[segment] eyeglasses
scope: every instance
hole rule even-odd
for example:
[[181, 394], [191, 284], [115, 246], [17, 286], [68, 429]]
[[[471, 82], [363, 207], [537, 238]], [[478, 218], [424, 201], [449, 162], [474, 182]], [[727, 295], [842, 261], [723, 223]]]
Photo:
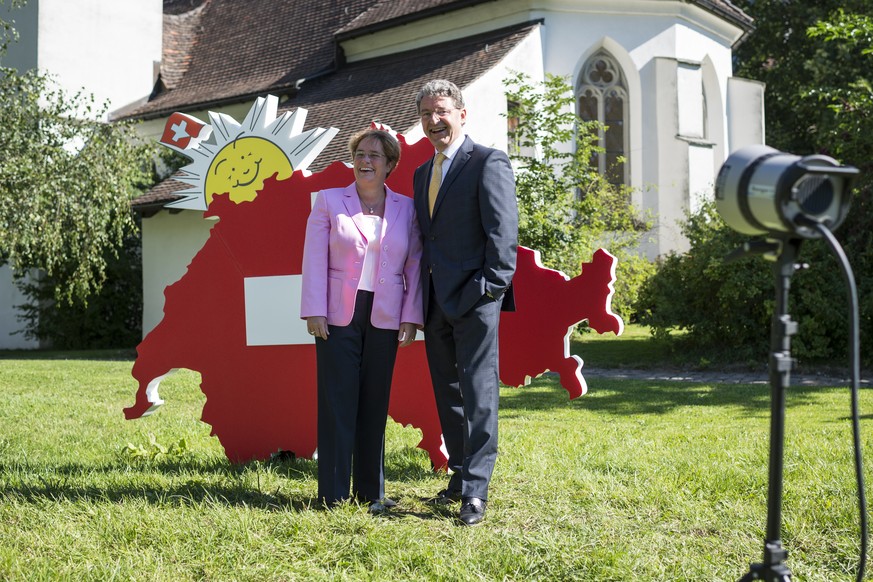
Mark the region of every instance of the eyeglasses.
[[423, 119], [427, 119], [431, 118], [435, 114], [439, 118], [444, 118], [451, 114], [456, 109], [436, 109], [438, 110], [430, 111], [424, 110], [420, 112], [420, 117]]
[[353, 157], [357, 160], [363, 160], [368, 157], [371, 161], [381, 161], [386, 159], [386, 156], [384, 154], [372, 152], [356, 151]]

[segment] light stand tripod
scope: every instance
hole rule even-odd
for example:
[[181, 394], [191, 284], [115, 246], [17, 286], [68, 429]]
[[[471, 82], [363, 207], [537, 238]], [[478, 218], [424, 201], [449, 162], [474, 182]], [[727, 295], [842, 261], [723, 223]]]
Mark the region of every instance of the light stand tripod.
[[791, 571], [783, 564], [788, 554], [781, 544], [781, 515], [785, 406], [785, 393], [790, 384], [790, 375], [794, 362], [790, 354], [790, 338], [797, 332], [797, 323], [792, 320], [787, 312], [791, 277], [798, 268], [797, 260], [801, 239], [788, 238], [769, 244], [752, 252], [778, 253], [774, 268], [776, 299], [771, 328], [771, 351], [769, 363], [769, 376], [771, 387], [771, 408], [768, 507], [766, 534], [762, 562], [752, 564], [748, 573], [741, 578], [740, 582], [759, 580], [770, 582], [783, 582], [791, 580]]
[[788, 553], [781, 547], [780, 532], [784, 435], [785, 397], [794, 363], [790, 353], [790, 336], [797, 332], [797, 324], [786, 314], [791, 277], [799, 266], [795, 263], [802, 238], [823, 238], [839, 260], [849, 293], [850, 313], [850, 352], [852, 372], [852, 415], [856, 473], [861, 526], [861, 553], [857, 580], [862, 580], [866, 562], [867, 524], [858, 408], [860, 323], [856, 286], [849, 262], [832, 231], [844, 221], [852, 198], [852, 184], [859, 172], [857, 168], [841, 165], [834, 159], [824, 155], [794, 156], [763, 145], [751, 145], [734, 151], [720, 168], [715, 187], [715, 201], [718, 212], [728, 225], [742, 234], [768, 237], [767, 242], [750, 242], [728, 256], [727, 260], [746, 254], [762, 253], [775, 260], [776, 300], [771, 331], [770, 381], [771, 385], [771, 431], [767, 526], [763, 562], [750, 565], [750, 571], [740, 580], [790, 581], [791, 573], [783, 563]]

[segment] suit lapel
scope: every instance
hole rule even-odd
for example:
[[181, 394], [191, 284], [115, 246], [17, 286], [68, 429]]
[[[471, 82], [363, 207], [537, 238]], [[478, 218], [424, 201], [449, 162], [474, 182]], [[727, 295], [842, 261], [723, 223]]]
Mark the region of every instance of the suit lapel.
[[353, 183], [345, 189], [343, 193], [343, 202], [347, 212], [353, 221], [362, 237], [366, 240], [364, 233], [367, 231], [362, 223], [362, 206], [356, 190], [356, 185]]
[[433, 157], [426, 169], [424, 165], [419, 167], [416, 171], [418, 175], [414, 181], [415, 190], [414, 191], [414, 199], [416, 207], [416, 212], [419, 219], [424, 227], [429, 228], [431, 223], [431, 218], [429, 212], [427, 198], [427, 182], [433, 163]]
[[386, 198], [384, 214], [384, 219], [382, 222], [382, 239], [385, 238], [389, 230], [393, 228], [394, 224], [398, 221], [399, 213], [401, 207], [399, 203], [398, 194], [387, 188], [386, 185]]

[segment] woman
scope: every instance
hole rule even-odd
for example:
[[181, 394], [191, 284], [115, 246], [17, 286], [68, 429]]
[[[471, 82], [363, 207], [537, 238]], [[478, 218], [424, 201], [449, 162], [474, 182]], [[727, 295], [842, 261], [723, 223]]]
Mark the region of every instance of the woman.
[[420, 263], [422, 244], [412, 199], [386, 188], [385, 180], [400, 160], [400, 144], [386, 131], [371, 129], [355, 134], [349, 142], [356, 182], [347, 187], [319, 191], [308, 219], [304, 249], [301, 315], [316, 343], [318, 386], [318, 497], [328, 507], [348, 498], [352, 478], [354, 498], [369, 503], [371, 512], [378, 513], [396, 504], [384, 496], [384, 440], [390, 389], [397, 348], [410, 345], [423, 322], [420, 288]]

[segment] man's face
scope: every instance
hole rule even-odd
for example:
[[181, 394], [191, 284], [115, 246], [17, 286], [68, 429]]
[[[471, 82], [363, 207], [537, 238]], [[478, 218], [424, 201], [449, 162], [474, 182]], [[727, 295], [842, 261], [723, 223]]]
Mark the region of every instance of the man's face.
[[435, 97], [427, 96], [420, 101], [419, 110], [423, 131], [437, 151], [443, 152], [456, 138], [462, 134], [466, 116], [466, 109], [456, 109], [453, 101], [450, 97], [440, 96]]

